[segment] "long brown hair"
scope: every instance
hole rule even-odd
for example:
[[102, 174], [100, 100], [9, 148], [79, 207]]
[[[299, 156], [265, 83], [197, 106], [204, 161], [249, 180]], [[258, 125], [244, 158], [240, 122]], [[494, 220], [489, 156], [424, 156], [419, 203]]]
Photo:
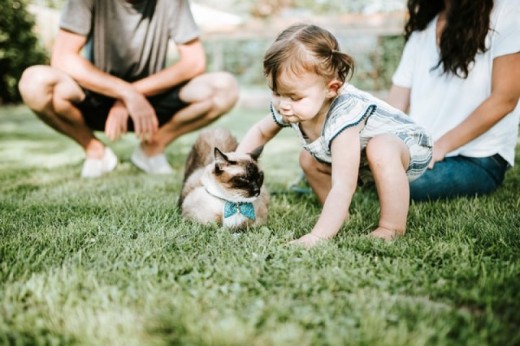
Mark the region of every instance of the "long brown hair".
[[341, 52], [338, 42], [334, 36], [328, 31], [315, 25], [303, 24], [297, 24], [289, 27], [280, 33], [276, 39], [266, 52], [264, 58], [264, 75], [269, 81], [271, 90], [276, 91], [277, 87], [276, 81], [279, 76], [281, 71], [288, 71], [296, 75], [302, 72], [312, 72], [325, 78], [330, 80], [337, 79], [344, 83], [353, 72], [354, 65], [354, 61], [348, 54]]
[[[494, 5], [494, 0], [451, 0], [446, 12], [446, 25], [440, 39], [440, 61], [435, 68], [442, 66], [444, 72], [453, 74], [463, 78], [467, 78], [471, 65], [475, 60], [476, 54], [485, 52], [488, 48], [485, 43], [487, 35], [490, 29], [490, 14]], [[439, 13], [445, 9], [445, 0], [408, 0], [407, 4], [409, 15], [405, 28], [405, 40], [409, 38], [414, 31], [422, 31]]]

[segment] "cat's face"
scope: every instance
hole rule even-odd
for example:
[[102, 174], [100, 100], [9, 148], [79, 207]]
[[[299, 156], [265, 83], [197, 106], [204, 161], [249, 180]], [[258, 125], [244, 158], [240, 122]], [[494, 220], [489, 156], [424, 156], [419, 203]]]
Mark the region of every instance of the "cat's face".
[[220, 187], [230, 195], [246, 198], [257, 197], [260, 193], [263, 182], [264, 176], [258, 165], [258, 158], [262, 151], [263, 147], [259, 147], [254, 151], [248, 154], [230, 153], [223, 154], [217, 147], [214, 151], [215, 159], [213, 174]]

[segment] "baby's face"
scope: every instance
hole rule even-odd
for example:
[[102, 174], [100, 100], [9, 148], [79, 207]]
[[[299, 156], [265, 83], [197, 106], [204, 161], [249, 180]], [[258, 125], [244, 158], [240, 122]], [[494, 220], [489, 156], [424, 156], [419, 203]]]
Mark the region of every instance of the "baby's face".
[[274, 107], [277, 111], [284, 119], [287, 123], [298, 123], [311, 120], [322, 114], [326, 114], [328, 110], [328, 102], [324, 102], [331, 98], [329, 89], [326, 82], [322, 77], [310, 72], [303, 72], [298, 75], [287, 72], [282, 72], [277, 80], [277, 90], [273, 91], [272, 100]]

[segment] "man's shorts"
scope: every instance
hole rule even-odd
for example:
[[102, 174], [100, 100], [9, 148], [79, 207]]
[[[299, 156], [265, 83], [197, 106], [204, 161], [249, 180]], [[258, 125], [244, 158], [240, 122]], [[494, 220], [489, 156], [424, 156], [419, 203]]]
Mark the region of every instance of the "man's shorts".
[[[108, 114], [116, 99], [84, 89], [86, 97], [81, 102], [74, 104], [81, 112], [84, 119], [89, 127], [95, 130], [104, 131]], [[175, 113], [189, 105], [180, 99], [179, 95], [181, 88], [187, 83], [183, 83], [163, 93], [147, 97], [147, 99], [155, 110], [159, 123], [160, 127], [171, 120]], [[132, 118], [128, 117], [128, 131], [134, 131]]]

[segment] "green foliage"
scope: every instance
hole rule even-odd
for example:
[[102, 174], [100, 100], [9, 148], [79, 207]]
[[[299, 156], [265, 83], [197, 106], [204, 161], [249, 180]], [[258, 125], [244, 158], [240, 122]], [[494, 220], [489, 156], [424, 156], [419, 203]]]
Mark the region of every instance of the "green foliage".
[[208, 61], [208, 70], [222, 70], [230, 72], [236, 76], [241, 85], [258, 86], [266, 86], [263, 74], [262, 58], [273, 38], [250, 38], [246, 39], [238, 39], [208, 40], [204, 41], [205, 50], [209, 54]]
[[347, 1], [341, 0], [293, 0], [294, 7], [299, 8], [311, 10], [314, 14], [327, 14], [350, 13], [357, 13], [361, 12], [368, 6], [383, 1], [379, 0], [351, 0]]
[[[362, 38], [339, 34], [338, 38], [343, 49], [354, 57], [356, 66], [352, 81], [355, 86], [364, 90], [373, 91], [386, 91], [391, 85], [391, 78], [397, 67], [404, 45], [404, 40], [401, 35], [376, 37], [369, 34]], [[208, 70], [223, 70], [228, 71], [235, 75], [241, 85], [266, 87], [262, 63], [263, 55], [274, 38], [258, 37], [260, 38], [234, 39], [219, 39], [205, 40], [203, 43], [208, 54]], [[359, 41], [366, 42], [371, 40], [375, 43], [366, 47], [360, 47]], [[350, 47], [347, 51], [344, 47]]]
[[376, 49], [368, 55], [371, 62], [372, 70], [372, 78], [375, 83], [372, 90], [386, 90], [390, 87], [392, 83], [391, 79], [398, 66], [404, 46], [404, 37], [401, 35], [395, 35], [391, 36], [380, 36], [378, 39], [378, 44]]
[[[284, 10], [300, 10], [318, 15], [323, 15], [349, 13], [360, 13], [366, 11], [378, 11], [385, 12], [405, 8], [406, 0], [351, 0], [347, 1], [343, 0], [198, 0], [197, 3], [206, 5], [237, 13], [248, 13], [254, 16], [267, 17], [275, 15]], [[62, 0], [45, 0], [48, 2], [64, 1]]]
[[[0, 108], [0, 297], [0, 345], [407, 345], [520, 345], [520, 193], [520, 170], [516, 167], [507, 173], [504, 187], [488, 197], [411, 205], [406, 236], [388, 244], [365, 237], [377, 222], [378, 204], [373, 189], [357, 190], [351, 209], [351, 219], [334, 240], [308, 251], [286, 243], [310, 230], [320, 210], [315, 197], [287, 194], [287, 185], [298, 176], [299, 141], [290, 130], [284, 130], [265, 149], [261, 159], [268, 189], [280, 193], [272, 195], [268, 225], [236, 234], [215, 226], [202, 227], [182, 220], [176, 208], [185, 160], [196, 133], [179, 138], [166, 152], [176, 172], [170, 176], [146, 176], [127, 161], [138, 142], [131, 134], [110, 145], [123, 161], [114, 173], [99, 179], [79, 180], [83, 153], [73, 142], [49, 129], [24, 107]], [[265, 115], [265, 111], [238, 109], [214, 125], [227, 127], [240, 138], [254, 121]], [[516, 164], [520, 163], [520, 154], [517, 150]]]
[[42, 5], [51, 8], [57, 9], [61, 9], [65, 4], [67, 0], [30, 0], [31, 2], [35, 2], [37, 1], [39, 5]]
[[7, 103], [11, 103], [20, 101], [20, 97], [17, 86], [20, 77], [24, 69], [31, 65], [44, 63], [46, 60], [46, 54], [40, 45], [36, 36], [33, 31], [34, 19], [26, 10], [26, 2], [22, 0], [0, 0], [0, 6], [2, 13], [0, 17], [0, 104]]

